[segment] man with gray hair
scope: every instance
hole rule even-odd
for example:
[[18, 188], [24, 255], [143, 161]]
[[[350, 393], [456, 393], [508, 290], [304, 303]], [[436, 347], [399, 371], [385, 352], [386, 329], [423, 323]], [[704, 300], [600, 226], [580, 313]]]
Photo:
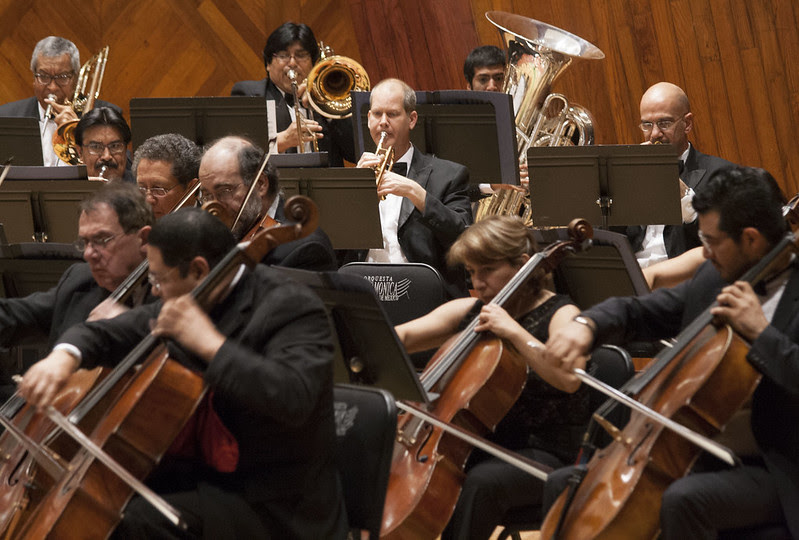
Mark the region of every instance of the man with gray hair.
[[137, 149], [134, 155], [132, 170], [139, 188], [152, 208], [156, 219], [172, 211], [198, 179], [200, 160], [200, 150], [194, 142], [178, 134], [171, 133], [153, 136], [144, 141]]
[[[72, 107], [64, 107], [63, 102], [73, 99], [80, 68], [80, 59], [77, 47], [70, 41], [62, 37], [50, 36], [39, 41], [34, 49], [31, 60], [31, 70], [33, 74], [33, 88], [34, 96], [0, 106], [0, 117], [31, 117], [39, 119], [43, 156], [43, 163], [47, 166], [54, 166], [65, 163], [60, 161], [53, 150], [52, 139], [59, 123], [55, 121], [55, 116]], [[94, 105], [112, 107], [121, 115], [121, 109], [117, 106], [101, 100], [96, 100]], [[45, 117], [49, 111], [50, 118]]]

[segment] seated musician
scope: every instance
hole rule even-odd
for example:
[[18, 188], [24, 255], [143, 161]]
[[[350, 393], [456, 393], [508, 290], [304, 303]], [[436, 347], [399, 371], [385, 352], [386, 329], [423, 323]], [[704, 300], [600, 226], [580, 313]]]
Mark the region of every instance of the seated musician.
[[[417, 262], [429, 264], [438, 270], [446, 281], [449, 295], [453, 297], [466, 296], [465, 280], [461, 270], [449, 270], [444, 260], [447, 249], [472, 221], [470, 201], [467, 193], [469, 173], [465, 166], [424, 154], [411, 144], [410, 133], [417, 123], [416, 96], [411, 87], [398, 79], [386, 79], [376, 85], [371, 92], [368, 125], [372, 139], [378, 144], [382, 133], [386, 133], [384, 146], [393, 146], [395, 161], [393, 171], [385, 173], [377, 191], [384, 199], [379, 204], [384, 249], [372, 249], [366, 256], [366, 260], [372, 262]], [[356, 165], [362, 168], [376, 168], [381, 161], [381, 156], [366, 151]]]
[[[214, 200], [223, 205], [226, 215], [233, 220], [244, 204], [244, 210], [239, 221], [233, 228], [234, 235], [241, 239], [267, 215], [280, 223], [286, 219], [282, 209], [286, 199], [279, 193], [278, 175], [276, 167], [268, 164], [252, 197], [245, 202], [245, 197], [261, 166], [264, 156], [263, 151], [251, 141], [242, 137], [233, 136], [220, 139], [211, 144], [202, 156], [199, 173], [201, 185], [200, 203], [204, 204]], [[320, 228], [306, 237], [280, 246], [264, 259], [265, 264], [319, 271], [336, 271], [335, 254], [329, 239]]]
[[89, 179], [120, 180], [133, 183], [134, 179], [129, 167], [128, 146], [131, 140], [131, 132], [127, 123], [121, 114], [108, 107], [96, 107], [81, 117], [74, 130], [75, 143], [78, 155], [87, 168]]
[[[593, 343], [673, 337], [715, 301], [719, 303], [709, 311], [721, 322], [728, 324], [751, 346], [745, 359], [763, 376], [751, 400], [751, 422], [745, 410], [735, 417], [723, 434], [727, 443], [743, 460], [743, 466], [728, 468], [713, 458], [701, 460], [693, 473], [672, 483], [663, 494], [660, 510], [661, 539], [716, 538], [720, 532], [777, 525], [790, 530], [792, 537], [799, 537], [799, 515], [796, 511], [799, 494], [799, 431], [793, 428], [799, 421], [799, 278], [794, 257], [778, 259], [778, 268], [756, 288], [739, 278], [772, 250], [787, 229], [780, 209], [784, 200], [772, 176], [762, 169], [738, 168], [718, 171], [693, 198], [693, 208], [698, 212], [699, 230], [707, 260], [689, 281], [671, 289], [658, 289], [647, 296], [609, 299], [580, 314], [584, 317], [553, 332], [547, 344], [546, 362], [567, 376], [575, 366], [580, 368]], [[553, 474], [547, 488], [548, 496], [562, 490], [563, 474]]]
[[191, 185], [198, 177], [200, 158], [200, 150], [194, 142], [178, 134], [171, 133], [154, 136], [147, 139], [137, 148], [133, 160], [132, 171], [139, 189], [152, 207], [156, 220], [170, 212], [182, 199]]
[[[475, 330], [490, 333], [504, 340], [530, 368], [526, 386], [521, 396], [490, 438], [500, 445], [546, 465], [557, 467], [574, 460], [581, 436], [589, 417], [587, 391], [574, 391], [580, 386], [541, 362], [542, 346], [552, 331], [568, 323], [579, 311], [567, 297], [542, 289], [540, 283], [532, 284], [539, 289], [524, 314], [516, 321], [501, 307], [489, 303], [536, 251], [535, 239], [519, 217], [491, 216], [469, 227], [453, 245], [448, 254], [450, 264], [464, 264], [479, 299], [463, 298], [452, 300], [424, 316], [396, 327], [397, 334], [409, 352], [438, 347], [464, 327], [476, 315], [481, 321]], [[541, 504], [542, 482], [508, 463], [474, 450], [467, 466], [467, 474], [459, 500], [442, 538], [488, 539], [509, 508]]]
[[[107, 298], [144, 259], [144, 248], [153, 219], [152, 211], [135, 188], [126, 184], [112, 183], [102, 187], [88, 199], [81, 203], [76, 245], [86, 262], [73, 264], [62, 276], [57, 285], [46, 292], [37, 292], [23, 298], [0, 298], [0, 346], [10, 347], [18, 344], [28, 337], [38, 335], [50, 346], [60, 334], [73, 325], [85, 321], [96, 307]], [[130, 298], [133, 305], [143, 300], [145, 289]], [[93, 314], [96, 319], [106, 313], [103, 307]]]
[[183, 209], [161, 218], [153, 228], [147, 249], [153, 293], [163, 300], [131, 311], [114, 319], [78, 326], [62, 336], [52, 353], [27, 371], [19, 388], [32, 404], [46, 405], [66, 378], [76, 367], [119, 360], [145, 337], [151, 329], [158, 336], [171, 339], [170, 357], [201, 371], [212, 394], [212, 407], [233, 440], [234, 449], [220, 456], [208, 452], [201, 458], [168, 459], [151, 479], [151, 486], [179, 511], [190, 527], [184, 536], [144, 499], [134, 497], [124, 512], [124, 519], [115, 532], [115, 538], [345, 538], [347, 523], [333, 452], [335, 444], [333, 405], [333, 345], [324, 309], [317, 296], [305, 287], [290, 282], [263, 264], [245, 273], [209, 317], [188, 294], [231, 249], [235, 242], [229, 230], [217, 219], [199, 209]]
[[[53, 137], [58, 126], [67, 121], [77, 118], [71, 106], [64, 105], [65, 101], [73, 99], [81, 66], [79, 52], [74, 43], [62, 37], [48, 36], [37, 43], [32, 54], [31, 67], [33, 74], [33, 97], [5, 104], [0, 107], [0, 117], [31, 117], [39, 119], [42, 146], [43, 166], [58, 166], [67, 164], [59, 159], [53, 149]], [[98, 99], [94, 102], [96, 107], [111, 107], [120, 115], [122, 110], [115, 105]], [[46, 117], [49, 108], [50, 116]], [[50, 99], [51, 94], [55, 99]]]
[[310, 27], [301, 23], [286, 22], [271, 33], [266, 42], [263, 52], [264, 63], [267, 74], [266, 78], [256, 81], [239, 81], [233, 85], [231, 96], [263, 96], [276, 103], [277, 152], [295, 152], [299, 142], [292, 84], [288, 71], [293, 69], [296, 74], [298, 106], [304, 128], [302, 142], [306, 151], [312, 151], [310, 132], [316, 134], [319, 151], [328, 151], [329, 166], [343, 166], [343, 159], [354, 163], [356, 158], [352, 123], [349, 119], [331, 120], [313, 112], [309, 104], [304, 81], [320, 57], [320, 51], [315, 37]]
[[467, 90], [501, 92], [503, 89], [506, 61], [504, 52], [496, 46], [486, 45], [473, 49], [465, 59], [463, 68]]

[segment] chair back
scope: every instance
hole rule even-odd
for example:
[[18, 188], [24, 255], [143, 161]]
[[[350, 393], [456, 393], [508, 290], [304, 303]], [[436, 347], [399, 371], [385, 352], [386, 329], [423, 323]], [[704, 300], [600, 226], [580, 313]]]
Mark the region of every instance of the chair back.
[[[363, 386], [336, 384], [334, 388], [334, 401], [337, 442], [336, 453], [337, 464], [343, 488], [346, 509], [350, 528], [368, 531], [370, 537], [376, 540], [379, 536], [396, 432], [397, 410], [394, 398], [385, 390]], [[355, 534], [353, 538], [360, 538], [360, 534]]]
[[361, 276], [372, 284], [392, 324], [397, 325], [419, 317], [428, 313], [446, 301], [445, 287], [443, 279], [437, 270], [431, 266], [423, 263], [406, 263], [402, 264], [354, 262], [341, 266], [339, 272]]
[[[593, 350], [587, 370], [590, 375], [614, 388], [621, 388], [635, 373], [635, 368], [630, 355], [625, 349], [614, 345], [603, 345]], [[623, 429], [629, 419], [629, 408], [607, 396], [598, 390], [590, 389], [590, 395], [589, 402], [591, 410], [596, 411], [606, 402], [610, 405], [608, 411], [603, 416], [619, 429]], [[610, 442], [610, 436], [602, 430], [595, 442], [599, 448]]]

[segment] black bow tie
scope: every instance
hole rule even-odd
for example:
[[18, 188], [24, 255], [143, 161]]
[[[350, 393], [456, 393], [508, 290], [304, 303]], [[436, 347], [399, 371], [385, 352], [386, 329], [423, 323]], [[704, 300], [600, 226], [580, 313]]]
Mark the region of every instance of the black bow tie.
[[294, 98], [293, 94], [289, 93], [284, 94], [284, 99], [289, 108], [293, 108], [294, 106]]
[[403, 162], [399, 162], [401, 163], [395, 163], [392, 168], [392, 172], [402, 176], [406, 176], [407, 174], [407, 164]]
[[679, 174], [681, 177], [685, 169], [685, 161], [683, 160], [679, 160], [678, 164], [678, 168]]

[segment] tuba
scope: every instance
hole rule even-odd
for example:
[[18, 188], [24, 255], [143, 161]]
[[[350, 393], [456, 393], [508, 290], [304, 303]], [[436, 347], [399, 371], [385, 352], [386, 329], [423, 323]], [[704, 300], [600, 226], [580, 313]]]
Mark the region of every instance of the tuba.
[[341, 119], [350, 117], [352, 112], [352, 101], [350, 91], [368, 91], [371, 87], [368, 75], [363, 67], [351, 58], [334, 54], [331, 48], [320, 41], [321, 57], [308, 74], [306, 87], [309, 93], [309, 101], [314, 110], [325, 117], [333, 119]]
[[[109, 46], [105, 46], [100, 52], [88, 60], [81, 68], [72, 100], [65, 103], [70, 105], [78, 117], [94, 108], [94, 103], [100, 92], [109, 50]], [[53, 137], [53, 145], [55, 153], [61, 161], [73, 165], [80, 163], [80, 159], [77, 153], [74, 132], [78, 119], [63, 124], [58, 127]]]
[[[507, 64], [503, 91], [511, 95], [514, 103], [518, 155], [524, 159], [529, 148], [535, 146], [592, 145], [594, 138], [593, 121], [589, 112], [579, 105], [571, 104], [564, 95], [550, 92], [551, 83], [576, 59], [602, 59], [605, 55], [599, 48], [579, 37], [551, 25], [518, 15], [499, 11], [486, 12], [486, 18], [498, 29], [507, 57]], [[491, 197], [482, 200], [476, 214], [481, 217], [495, 213], [498, 209], [529, 218], [530, 212], [529, 196], [519, 194], [518, 190], [502, 189]], [[493, 197], [502, 201], [490, 201]]]

